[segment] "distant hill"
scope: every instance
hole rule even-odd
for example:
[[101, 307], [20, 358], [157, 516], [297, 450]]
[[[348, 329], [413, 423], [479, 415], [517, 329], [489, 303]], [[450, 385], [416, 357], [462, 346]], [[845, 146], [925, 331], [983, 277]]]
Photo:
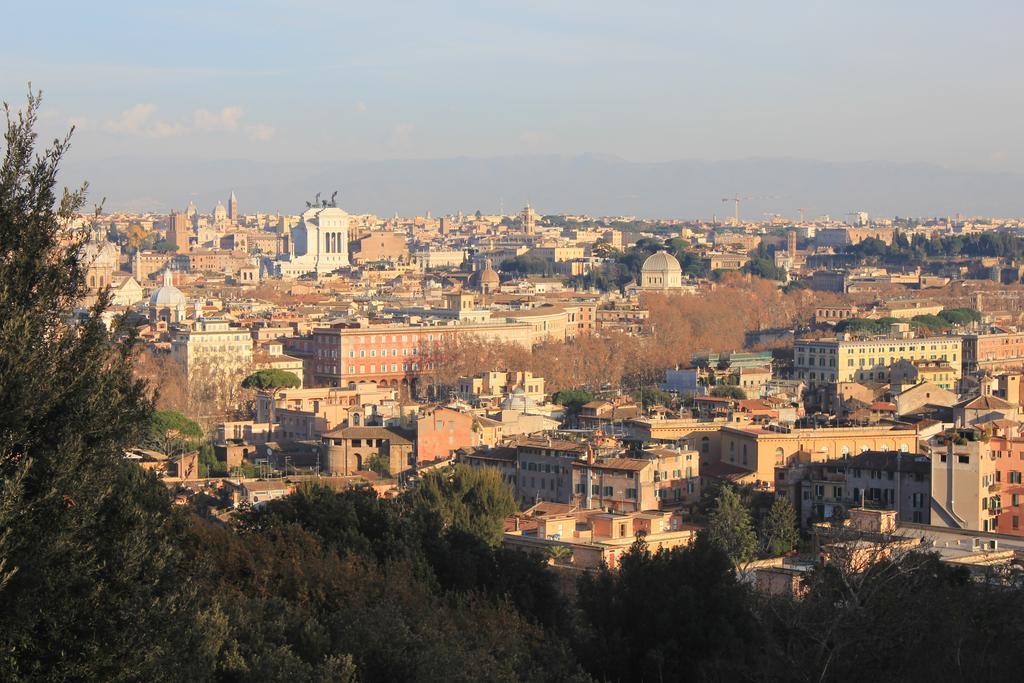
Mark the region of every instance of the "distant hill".
[[928, 216], [965, 215], [1024, 216], [1024, 178], [1021, 174], [951, 170], [934, 165], [885, 162], [838, 163], [784, 158], [761, 158], [726, 161], [683, 160], [659, 163], [639, 163], [601, 155], [547, 156], [299, 163], [269, 163], [254, 161], [146, 161], [132, 157], [68, 164], [64, 180], [89, 179], [94, 200], [106, 195], [108, 209], [166, 210], [183, 207], [192, 198], [202, 211], [209, 211], [233, 189], [243, 211], [299, 211], [319, 191], [325, 196], [339, 189], [339, 204], [350, 212], [407, 215], [462, 211], [513, 212], [529, 201], [540, 213], [585, 213], [595, 215], [634, 215], [646, 217], [721, 218], [732, 214], [732, 203], [720, 201], [737, 193], [753, 198], [741, 203], [741, 217], [760, 218], [766, 212], [795, 217], [799, 206], [812, 207], [807, 216], [826, 214], [839, 218], [849, 211], [867, 211], [874, 215]]

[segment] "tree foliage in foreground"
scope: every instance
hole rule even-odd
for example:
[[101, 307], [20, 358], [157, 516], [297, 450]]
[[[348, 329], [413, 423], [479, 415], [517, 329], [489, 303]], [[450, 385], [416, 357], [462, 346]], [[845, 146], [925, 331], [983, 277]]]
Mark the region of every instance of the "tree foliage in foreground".
[[132, 337], [114, 344], [100, 316], [110, 301], [105, 293], [77, 325], [69, 323], [74, 307], [86, 292], [85, 265], [77, 257], [85, 236], [66, 227], [84, 204], [84, 189], [57, 194], [57, 171], [70, 140], [59, 140], [37, 154], [35, 128], [40, 99], [32, 93], [23, 112], [8, 112], [0, 180], [0, 393], [0, 617], [0, 678], [7, 680], [129, 680], [200, 676], [212, 662], [203, 624], [195, 591], [173, 539], [176, 526], [163, 485], [123, 460], [124, 449], [140, 440], [150, 422], [153, 407], [143, 384], [131, 377]]

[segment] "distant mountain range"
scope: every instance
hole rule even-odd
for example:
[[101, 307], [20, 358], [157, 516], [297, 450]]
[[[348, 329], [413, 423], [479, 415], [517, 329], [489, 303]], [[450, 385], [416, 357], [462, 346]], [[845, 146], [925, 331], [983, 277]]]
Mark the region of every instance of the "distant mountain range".
[[683, 160], [657, 163], [632, 162], [613, 157], [589, 154], [571, 157], [543, 156], [295, 163], [271, 163], [255, 161], [149, 161], [136, 158], [114, 158], [99, 162], [67, 162], [62, 178], [69, 183], [80, 178], [90, 181], [90, 201], [106, 196], [108, 210], [182, 210], [191, 198], [206, 213], [235, 190], [241, 211], [299, 212], [319, 191], [324, 198], [339, 189], [339, 206], [353, 213], [422, 215], [429, 211], [436, 215], [458, 211], [515, 212], [529, 201], [540, 213], [576, 213], [671, 218], [731, 217], [734, 204], [721, 199], [741, 194], [741, 218], [760, 218], [767, 212], [796, 218], [798, 207], [808, 207], [807, 217], [828, 214], [840, 218], [848, 212], [864, 211], [881, 216], [1024, 215], [1024, 174], [954, 170], [927, 164], [886, 162], [839, 163], [785, 158], [760, 158], [726, 161]]

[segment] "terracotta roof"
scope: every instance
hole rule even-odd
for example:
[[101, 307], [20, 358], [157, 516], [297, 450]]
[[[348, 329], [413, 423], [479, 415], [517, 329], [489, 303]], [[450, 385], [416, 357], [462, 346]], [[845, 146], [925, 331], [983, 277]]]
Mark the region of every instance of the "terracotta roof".
[[973, 399], [970, 399], [957, 405], [966, 410], [983, 410], [1004, 409], [1013, 408], [1011, 404], [1004, 400], [995, 396], [979, 396]]
[[395, 444], [413, 444], [414, 435], [392, 428], [377, 426], [352, 426], [335, 429], [325, 433], [323, 437], [350, 439], [360, 439], [364, 438], [377, 439], [386, 439]]
[[700, 468], [700, 476], [719, 479], [738, 480], [748, 476], [755, 476], [755, 471], [741, 466], [720, 461], [710, 463], [702, 464]]

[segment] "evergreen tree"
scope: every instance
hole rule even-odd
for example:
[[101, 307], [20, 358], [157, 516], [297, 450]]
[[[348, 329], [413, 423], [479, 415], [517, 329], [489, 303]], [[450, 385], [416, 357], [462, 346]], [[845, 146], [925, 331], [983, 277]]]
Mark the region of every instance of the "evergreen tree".
[[765, 519], [761, 529], [761, 549], [774, 556], [781, 555], [790, 551], [794, 548], [799, 540], [799, 533], [797, 527], [796, 511], [788, 498], [778, 497], [773, 503]]
[[31, 93], [25, 110], [13, 113], [5, 104], [7, 124], [0, 179], [0, 409], [0, 624], [0, 680], [118, 680], [202, 678], [216, 644], [197, 629], [197, 610], [184, 567], [171, 539], [176, 527], [165, 487], [123, 458], [125, 448], [138, 442], [151, 422], [152, 403], [143, 384], [132, 377], [132, 338], [115, 344], [100, 317], [110, 302], [106, 292], [79, 320], [74, 308], [86, 293], [85, 266], [79, 257], [85, 236], [68, 227], [84, 203], [84, 188], [57, 196], [57, 173], [71, 136], [39, 152], [34, 131], [40, 99]]
[[449, 472], [432, 472], [425, 476], [414, 491], [414, 504], [421, 512], [436, 515], [444, 529], [448, 529], [473, 536], [494, 547], [500, 542], [504, 527], [504, 518], [516, 511], [517, 507], [510, 488], [493, 469], [475, 469], [459, 463]]
[[274, 391], [283, 388], [298, 388], [301, 384], [301, 380], [293, 373], [289, 371], [278, 369], [264, 369], [253, 373], [244, 378], [241, 384], [242, 388]]
[[711, 514], [708, 527], [709, 540], [730, 558], [734, 565], [740, 565], [753, 559], [757, 548], [757, 541], [750, 515], [738, 494], [730, 486], [723, 486]]

